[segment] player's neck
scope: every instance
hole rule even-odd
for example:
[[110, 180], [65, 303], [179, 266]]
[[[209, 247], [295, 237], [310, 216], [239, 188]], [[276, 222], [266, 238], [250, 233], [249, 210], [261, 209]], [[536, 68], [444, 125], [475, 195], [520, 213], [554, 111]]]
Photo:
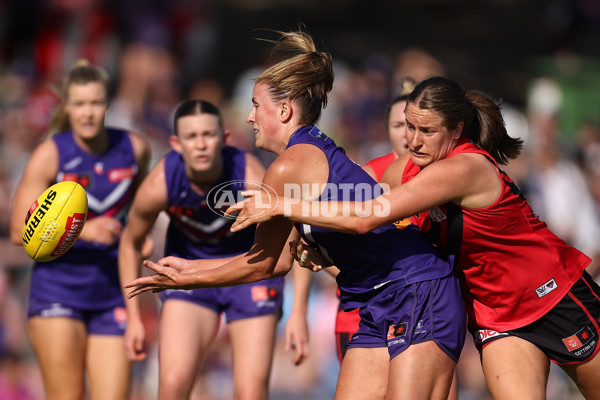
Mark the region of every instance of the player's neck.
[[223, 169], [222, 163], [221, 165], [220, 163], [209, 170], [201, 171], [188, 171], [188, 177], [190, 181], [192, 188], [196, 191], [201, 194], [207, 194], [217, 183], [221, 177]]

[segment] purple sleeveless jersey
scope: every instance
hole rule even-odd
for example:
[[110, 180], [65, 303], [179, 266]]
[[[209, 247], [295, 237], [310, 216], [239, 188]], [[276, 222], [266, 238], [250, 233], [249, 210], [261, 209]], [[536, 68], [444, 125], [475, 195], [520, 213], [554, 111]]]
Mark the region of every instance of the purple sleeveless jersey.
[[[253, 244], [255, 228], [251, 227], [235, 233], [229, 231], [234, 219], [224, 217], [216, 211], [214, 191], [201, 195], [193, 189], [187, 176], [184, 162], [180, 154], [173, 151], [165, 156], [165, 172], [168, 195], [168, 214], [170, 218], [165, 245], [165, 256], [174, 256], [189, 259], [209, 259], [230, 257], [247, 252]], [[279, 312], [282, 304], [283, 288], [283, 277], [253, 283], [229, 287], [187, 290], [168, 290], [161, 293], [161, 299], [165, 300], [174, 298], [189, 301], [218, 312], [225, 312], [228, 321]], [[245, 152], [227, 145], [222, 151], [223, 163], [223, 173], [213, 187], [226, 187], [229, 191], [229, 199], [237, 199], [239, 192], [245, 190], [244, 180], [246, 167]]]
[[[38, 299], [84, 310], [98, 310], [124, 305], [118, 273], [118, 242], [111, 246], [79, 240], [64, 255], [52, 261], [34, 264], [31, 282], [31, 293]], [[53, 138], [57, 146], [59, 155], [59, 167], [55, 182], [68, 181], [76, 181], [85, 188], [88, 199], [88, 221], [100, 216], [111, 216], [124, 223], [134, 192], [134, 183], [139, 173], [132, 145], [128, 133], [122, 130], [108, 129], [109, 143], [108, 149], [101, 155], [90, 154], [79, 147], [75, 142], [71, 131], [60, 133]]]
[[[340, 291], [340, 297], [343, 308], [347, 310], [364, 306], [376, 296], [381, 296], [416, 282], [441, 278], [450, 274], [452, 270], [453, 257], [437, 250], [415, 226], [411, 224], [401, 230], [392, 224], [376, 229], [364, 235], [355, 235], [342, 233], [304, 224], [298, 224], [303, 238], [317, 246], [321, 252], [331, 259], [340, 270], [337, 280]], [[288, 147], [303, 143], [314, 145], [324, 152], [329, 162], [329, 172], [328, 183], [320, 195], [320, 200], [333, 200], [362, 201], [375, 198], [384, 191], [361, 167], [346, 156], [345, 151], [336, 144], [315, 126], [307, 126], [296, 131], [289, 140]]]

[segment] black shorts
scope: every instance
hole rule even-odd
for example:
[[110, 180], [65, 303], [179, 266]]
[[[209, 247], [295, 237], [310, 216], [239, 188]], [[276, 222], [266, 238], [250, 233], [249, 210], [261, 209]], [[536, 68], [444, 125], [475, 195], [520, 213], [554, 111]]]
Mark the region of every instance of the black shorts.
[[470, 330], [477, 348], [481, 352], [482, 348], [493, 341], [504, 337], [513, 336], [529, 341], [538, 347], [548, 356], [551, 361], [559, 365], [584, 363], [592, 359], [598, 351], [598, 343], [600, 332], [598, 321], [600, 317], [600, 286], [594, 282], [590, 275], [584, 271], [583, 275], [559, 303], [546, 314], [535, 322], [521, 328], [502, 332], [481, 328], [474, 330]]

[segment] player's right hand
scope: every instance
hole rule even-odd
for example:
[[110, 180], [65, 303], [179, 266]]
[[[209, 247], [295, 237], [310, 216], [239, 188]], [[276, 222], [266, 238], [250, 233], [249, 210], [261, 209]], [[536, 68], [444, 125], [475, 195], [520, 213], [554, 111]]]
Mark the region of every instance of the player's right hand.
[[122, 230], [122, 224], [115, 218], [104, 216], [100, 216], [98, 217], [87, 220], [80, 236], [80, 239], [89, 242], [95, 242], [106, 245], [112, 245], [116, 242]]

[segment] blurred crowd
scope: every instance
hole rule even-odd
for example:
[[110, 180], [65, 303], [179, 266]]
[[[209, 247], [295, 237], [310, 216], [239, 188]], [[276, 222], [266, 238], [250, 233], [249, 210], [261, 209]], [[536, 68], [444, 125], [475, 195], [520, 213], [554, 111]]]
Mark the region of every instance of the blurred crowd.
[[[12, 27], [15, 41], [2, 40], [0, 65], [0, 254], [0, 399], [29, 400], [42, 398], [41, 380], [26, 335], [25, 305], [31, 261], [22, 249], [11, 245], [8, 237], [10, 203], [13, 191], [33, 148], [45, 135], [50, 115], [58, 100], [55, 90], [68, 66], [78, 57], [105, 66], [115, 83], [107, 124], [143, 133], [151, 140], [154, 163], [168, 151], [173, 109], [184, 99], [201, 98], [214, 103], [223, 110], [227, 127], [231, 132], [231, 144], [256, 153], [267, 166], [273, 156], [255, 149], [252, 128], [244, 122], [251, 107], [252, 80], [263, 66], [258, 65], [243, 72], [230, 84], [231, 90], [207, 73], [218, 39], [210, 18], [211, 8], [200, 2], [127, 1], [108, 13], [102, 2], [55, 0], [34, 18], [41, 25], [33, 36], [25, 26]], [[563, 132], [561, 123], [567, 99], [559, 81], [551, 76], [535, 76], [528, 82], [527, 97], [521, 104], [504, 103], [502, 107], [509, 134], [525, 140], [524, 154], [505, 168], [523, 190], [534, 210], [558, 236], [594, 258], [588, 272], [600, 280], [600, 111], [592, 118], [581, 120], [573, 131]], [[359, 164], [391, 151], [383, 119], [387, 103], [397, 91], [397, 83], [407, 76], [419, 81], [429, 76], [447, 74], [444, 65], [424, 49], [416, 47], [393, 54], [366, 54], [359, 65], [346, 63], [331, 50], [335, 66], [335, 81], [328, 105], [319, 124]], [[284, 324], [290, 308], [291, 293], [285, 301], [272, 377], [272, 399], [326, 399], [332, 397], [338, 370], [333, 329], [336, 309], [335, 282], [324, 274], [316, 274], [310, 300], [311, 349], [309, 359], [299, 367], [294, 366], [281, 341]], [[226, 325], [222, 325], [217, 344], [206, 362], [195, 396], [202, 400], [231, 398], [230, 352]], [[156, 328], [160, 306], [155, 295], [143, 295], [142, 299], [149, 336], [149, 358], [135, 365], [133, 399], [154, 399], [157, 385]], [[469, 337], [459, 365], [460, 400], [489, 399], [475, 348]], [[552, 399], [570, 399], [571, 387], [559, 369], [552, 369], [548, 392]], [[155, 260], [160, 257], [163, 224], [157, 224]], [[26, 24], [25, 15], [12, 15]], [[291, 275], [285, 285], [291, 290]], [[0, 12], [0, 19], [10, 17]]]

